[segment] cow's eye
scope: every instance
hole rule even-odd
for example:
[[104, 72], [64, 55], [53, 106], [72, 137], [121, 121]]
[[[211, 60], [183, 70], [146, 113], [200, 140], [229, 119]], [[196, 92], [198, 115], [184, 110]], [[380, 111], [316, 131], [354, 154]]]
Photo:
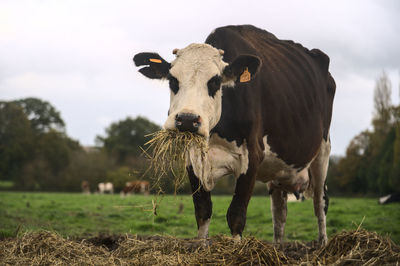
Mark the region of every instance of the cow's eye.
[[179, 89], [179, 81], [174, 77], [170, 75], [168, 78], [169, 80], [169, 84], [170, 88], [174, 94], [178, 94], [177, 93]]
[[214, 97], [216, 93], [220, 88], [221, 84], [221, 77], [217, 75], [216, 75], [209, 80], [207, 84], [208, 86], [208, 93], [210, 97]]

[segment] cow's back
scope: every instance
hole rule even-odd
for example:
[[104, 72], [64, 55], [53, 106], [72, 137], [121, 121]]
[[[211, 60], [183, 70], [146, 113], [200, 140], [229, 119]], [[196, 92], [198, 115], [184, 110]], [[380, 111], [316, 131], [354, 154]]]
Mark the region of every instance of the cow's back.
[[220, 121], [213, 131], [230, 141], [235, 140], [239, 146], [246, 140], [249, 144], [250, 138], [257, 139], [263, 149], [262, 137], [267, 136], [269, 148], [288, 164], [303, 168], [315, 156], [323, 139], [327, 140], [331, 120], [333, 99], [335, 91], [335, 84], [328, 70], [330, 58], [318, 49], [309, 50], [297, 43], [277, 39], [273, 34], [249, 25], [242, 26], [229, 26], [217, 29], [207, 37], [206, 42], [217, 48], [224, 50], [224, 61], [231, 62], [239, 55], [244, 54], [257, 55], [262, 61], [262, 65], [255, 79], [247, 83], [239, 83], [233, 88], [223, 88], [222, 112]]

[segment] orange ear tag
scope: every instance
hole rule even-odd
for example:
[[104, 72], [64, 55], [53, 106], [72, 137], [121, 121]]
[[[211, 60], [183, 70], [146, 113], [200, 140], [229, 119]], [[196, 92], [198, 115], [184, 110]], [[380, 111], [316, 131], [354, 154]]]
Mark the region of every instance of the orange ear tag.
[[251, 73], [249, 72], [247, 66], [246, 68], [242, 74], [241, 74], [240, 78], [240, 82], [246, 82], [250, 81], [251, 77]]
[[157, 63], [161, 63], [163, 62], [159, 59], [154, 59], [153, 58], [149, 59], [150, 62]]

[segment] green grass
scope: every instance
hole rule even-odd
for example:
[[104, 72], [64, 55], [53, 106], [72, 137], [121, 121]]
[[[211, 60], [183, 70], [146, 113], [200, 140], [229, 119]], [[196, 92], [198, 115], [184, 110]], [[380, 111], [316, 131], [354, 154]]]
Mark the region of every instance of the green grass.
[[8, 189], [8, 190], [12, 188], [14, 186], [14, 182], [10, 181], [0, 181], [0, 189], [4, 189], [4, 190]]
[[[40, 193], [0, 192], [0, 236], [15, 236], [17, 232], [44, 230], [56, 231], [62, 235], [71, 237], [96, 235], [100, 233], [109, 234], [121, 234], [125, 233], [145, 235], [164, 234], [180, 237], [195, 237], [197, 232], [192, 200], [190, 196], [133, 196], [121, 199], [119, 195], [87, 195], [67, 193]], [[400, 204], [395, 204], [379, 206], [376, 199], [360, 198], [332, 198], [327, 219], [328, 236], [342, 231], [355, 229], [362, 223], [363, 228], [384, 235], [389, 234], [396, 243], [400, 244]], [[317, 223], [313, 212], [312, 201], [308, 200], [302, 203], [289, 203], [286, 227], [286, 239], [291, 240], [312, 240], [317, 238]], [[254, 196], [250, 202], [244, 236], [252, 235], [260, 239], [272, 240], [273, 235], [270, 208], [270, 201], [268, 197]], [[210, 229], [210, 235], [222, 234], [230, 235], [225, 217], [232, 196], [213, 196], [213, 214]], [[152, 199], [157, 201], [157, 216], [153, 215]], [[183, 212], [179, 213], [180, 205], [183, 205]]]

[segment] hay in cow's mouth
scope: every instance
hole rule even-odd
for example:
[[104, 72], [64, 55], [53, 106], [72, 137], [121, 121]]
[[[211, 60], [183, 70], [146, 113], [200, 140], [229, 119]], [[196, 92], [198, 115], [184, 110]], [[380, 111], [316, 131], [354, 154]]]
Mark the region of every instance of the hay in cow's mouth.
[[186, 177], [185, 160], [186, 155], [191, 148], [198, 149], [204, 157], [208, 150], [208, 144], [206, 138], [197, 134], [194, 134], [190, 132], [182, 132], [175, 130], [161, 130], [146, 136], [152, 138], [145, 144], [147, 147], [145, 151], [146, 156], [150, 159], [150, 165], [149, 170], [153, 171], [155, 181], [153, 185], [161, 189], [160, 184], [163, 178], [168, 176], [171, 172], [174, 178], [175, 192], [181, 187], [182, 187], [187, 179]]

